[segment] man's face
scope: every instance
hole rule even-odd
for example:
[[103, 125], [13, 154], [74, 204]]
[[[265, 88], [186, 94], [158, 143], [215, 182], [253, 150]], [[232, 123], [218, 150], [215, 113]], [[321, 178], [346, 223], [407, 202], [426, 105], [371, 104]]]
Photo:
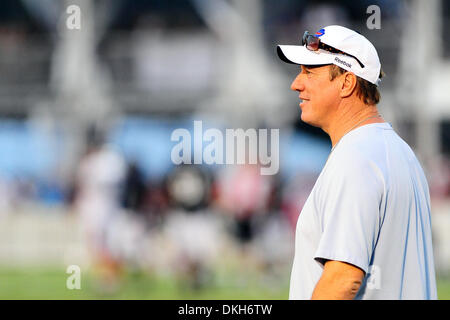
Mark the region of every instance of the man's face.
[[332, 118], [335, 110], [339, 104], [339, 94], [338, 85], [339, 81], [330, 81], [329, 65], [313, 67], [301, 65], [301, 70], [291, 85], [291, 89], [299, 92], [299, 96], [303, 101], [300, 105], [301, 111], [302, 109], [301, 119], [308, 124], [322, 128], [327, 125]]

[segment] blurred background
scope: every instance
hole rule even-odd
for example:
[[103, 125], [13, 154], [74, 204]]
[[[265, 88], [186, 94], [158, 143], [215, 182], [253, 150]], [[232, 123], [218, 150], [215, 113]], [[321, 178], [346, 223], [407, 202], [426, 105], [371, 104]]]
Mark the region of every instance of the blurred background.
[[[423, 165], [429, 182], [432, 201], [433, 241], [440, 299], [450, 299], [450, 37], [450, 4], [447, 0], [416, 1], [184, 0], [2, 0], [0, 4], [0, 299], [84, 299], [88, 298], [159, 299], [287, 299], [296, 219], [330, 151], [329, 138], [319, 130], [301, 122], [297, 95], [288, 88], [299, 70], [278, 60], [276, 44], [298, 44], [305, 29], [314, 32], [326, 25], [339, 24], [359, 31], [376, 45], [386, 75], [381, 84], [382, 99], [379, 107], [383, 116], [412, 147]], [[177, 127], [189, 130], [195, 143], [193, 120], [202, 120], [204, 128], [260, 128], [280, 130], [280, 171], [274, 176], [260, 176], [259, 165], [174, 165], [171, 160], [171, 134]], [[67, 267], [77, 265], [81, 270], [81, 290], [66, 289]], [[367, 8], [375, 3], [380, 9], [380, 29], [369, 29]], [[72, 5], [80, 7], [80, 29], [67, 28], [73, 12], [66, 9]]]

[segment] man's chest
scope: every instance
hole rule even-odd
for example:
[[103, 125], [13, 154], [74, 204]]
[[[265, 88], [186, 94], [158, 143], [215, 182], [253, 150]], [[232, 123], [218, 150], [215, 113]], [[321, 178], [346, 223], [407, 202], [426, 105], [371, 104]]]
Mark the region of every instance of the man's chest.
[[312, 247], [316, 248], [319, 242], [322, 232], [319, 219], [320, 215], [316, 201], [316, 192], [315, 187], [309, 196], [306, 201], [299, 215], [296, 228], [296, 239], [297, 245], [304, 246]]

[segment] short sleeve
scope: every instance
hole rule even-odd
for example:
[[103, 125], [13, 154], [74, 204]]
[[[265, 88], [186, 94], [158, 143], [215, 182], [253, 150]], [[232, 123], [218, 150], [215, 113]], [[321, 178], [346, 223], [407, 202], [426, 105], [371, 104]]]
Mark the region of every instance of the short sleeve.
[[327, 167], [327, 176], [318, 194], [319, 219], [322, 232], [318, 247], [313, 258], [322, 265], [328, 260], [347, 262], [361, 269], [367, 274], [370, 262], [379, 232], [380, 210], [380, 205], [384, 190], [381, 175], [375, 166], [368, 160], [357, 158], [352, 158], [345, 161], [335, 161], [333, 166]]

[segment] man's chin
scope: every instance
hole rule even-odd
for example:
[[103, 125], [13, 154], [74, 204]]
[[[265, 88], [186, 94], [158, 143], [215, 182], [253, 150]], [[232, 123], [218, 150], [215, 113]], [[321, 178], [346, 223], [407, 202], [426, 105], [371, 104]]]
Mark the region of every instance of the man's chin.
[[319, 126], [316, 121], [313, 120], [312, 117], [310, 117], [307, 113], [303, 112], [301, 114], [301, 120], [306, 123], [312, 126], [319, 127]]

